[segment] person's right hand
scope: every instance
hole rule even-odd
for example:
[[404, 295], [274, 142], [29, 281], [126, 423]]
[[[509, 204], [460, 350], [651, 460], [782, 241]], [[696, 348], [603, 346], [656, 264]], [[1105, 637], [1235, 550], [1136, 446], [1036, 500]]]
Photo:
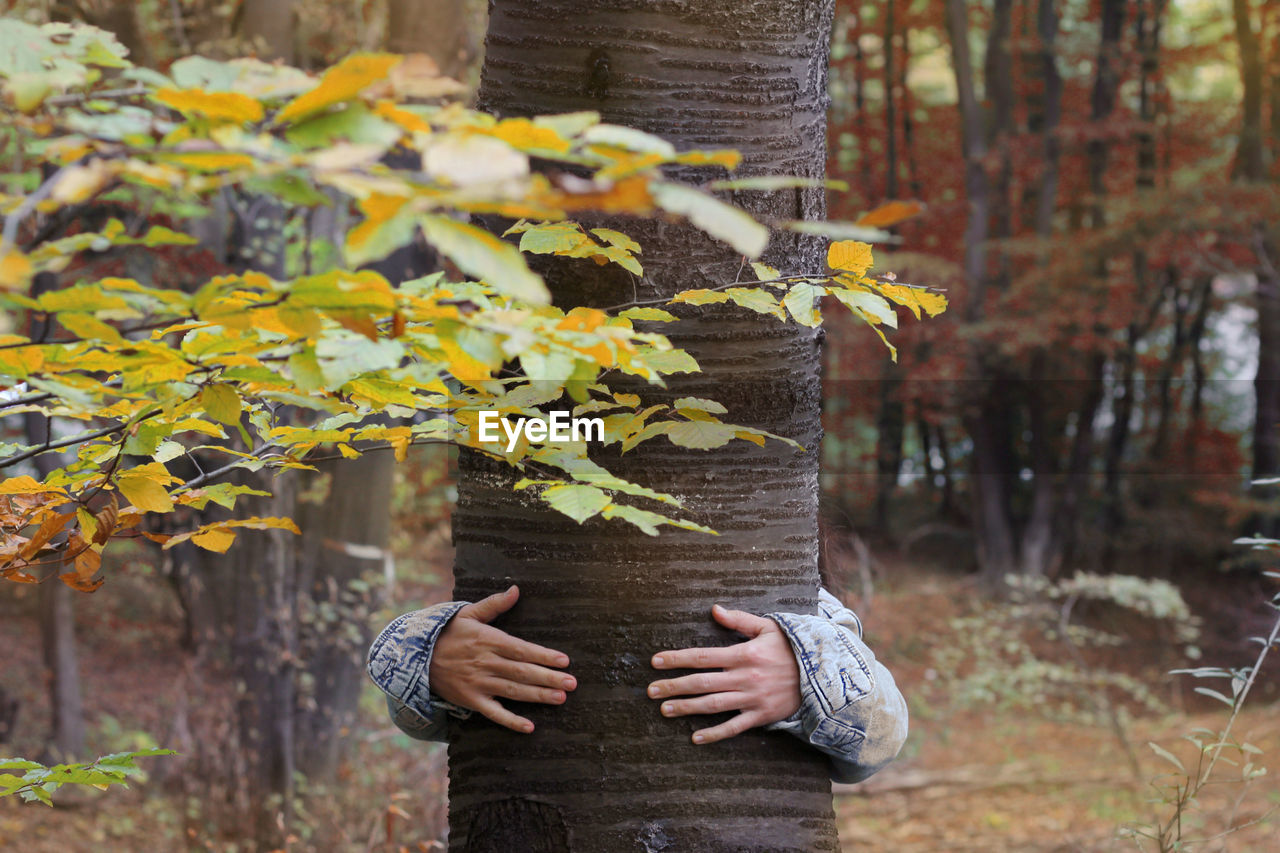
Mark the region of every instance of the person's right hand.
[[431, 657], [428, 678], [430, 691], [448, 702], [479, 712], [496, 723], [517, 732], [530, 733], [534, 728], [532, 721], [510, 712], [498, 702], [498, 698], [557, 705], [566, 701], [566, 692], [576, 688], [576, 678], [560, 670], [569, 665], [568, 655], [517, 638], [488, 624], [515, 604], [519, 596], [518, 587], [514, 585], [507, 590], [461, 608], [437, 638]]

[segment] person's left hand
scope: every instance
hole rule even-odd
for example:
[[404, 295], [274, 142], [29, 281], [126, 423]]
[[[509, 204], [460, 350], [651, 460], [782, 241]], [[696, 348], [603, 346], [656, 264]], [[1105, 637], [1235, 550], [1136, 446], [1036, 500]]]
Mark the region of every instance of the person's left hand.
[[[791, 717], [800, 707], [800, 678], [798, 665], [790, 643], [773, 620], [715, 605], [712, 609], [713, 617], [722, 625], [745, 635], [750, 639], [732, 646], [689, 649], [659, 652], [651, 659], [654, 669], [720, 669], [716, 672], [699, 673], [652, 682], [648, 689], [648, 696], [662, 701], [661, 713], [667, 717], [740, 711], [733, 718], [716, 726], [693, 732], [692, 741], [698, 744], [712, 743], [735, 736], [753, 727], [766, 725]], [[697, 698], [673, 699], [678, 696], [689, 696]]]

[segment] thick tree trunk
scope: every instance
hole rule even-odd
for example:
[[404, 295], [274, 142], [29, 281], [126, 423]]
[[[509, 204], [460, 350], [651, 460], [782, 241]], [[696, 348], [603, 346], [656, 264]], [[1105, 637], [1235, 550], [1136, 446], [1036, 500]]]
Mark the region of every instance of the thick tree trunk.
[[[708, 618], [713, 601], [761, 613], [781, 608], [810, 612], [817, 593], [818, 341], [813, 330], [731, 310], [691, 312], [667, 332], [698, 359], [704, 372], [672, 381], [664, 391], [635, 388], [653, 401], [691, 394], [724, 401], [731, 422], [756, 425], [793, 437], [810, 452], [738, 442], [707, 453], [677, 448], [660, 439], [626, 454], [598, 453], [602, 462], [622, 476], [683, 497], [693, 516], [721, 532], [716, 538], [676, 530], [652, 539], [631, 528], [594, 519], [581, 527], [512, 491], [514, 472], [477, 454], [463, 454], [456, 525], [456, 596], [473, 600], [517, 580], [525, 593], [503, 628], [567, 652], [580, 685], [564, 708], [520, 707], [539, 725], [533, 736], [517, 735], [473, 717], [450, 744], [450, 826], [453, 851], [805, 851], [838, 849], [825, 758], [793, 738], [757, 730], [711, 747], [695, 747], [688, 735], [704, 721], [664, 719], [645, 694], [651, 654], [662, 649], [734, 641]], [[570, 0], [507, 0], [492, 7], [480, 103], [501, 115], [598, 109], [606, 119], [662, 134], [680, 148], [732, 146], [744, 152], [746, 173], [824, 174], [825, 72], [833, 3], [789, 0], [647, 3]], [[683, 223], [623, 223], [645, 248], [641, 300], [734, 278], [741, 261], [731, 250]], [[611, 269], [570, 262], [547, 273], [557, 299], [616, 302], [632, 283]], [[758, 213], [815, 218], [824, 214], [823, 193], [806, 190], [738, 198]], [[768, 262], [791, 271], [821, 269], [821, 246], [812, 240], [780, 237], [766, 254]], [[601, 58], [609, 65], [605, 85], [598, 79]]]

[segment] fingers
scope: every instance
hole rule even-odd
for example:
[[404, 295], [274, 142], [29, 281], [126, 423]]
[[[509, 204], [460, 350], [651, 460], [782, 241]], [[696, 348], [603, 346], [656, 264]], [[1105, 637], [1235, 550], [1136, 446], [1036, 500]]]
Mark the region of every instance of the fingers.
[[699, 673], [672, 679], [657, 680], [649, 685], [648, 694], [651, 698], [659, 698], [671, 696], [694, 695], [728, 691], [739, 687], [740, 678], [731, 673], [721, 672]]
[[550, 669], [534, 664], [518, 662], [504, 658], [494, 658], [487, 668], [495, 675], [510, 681], [529, 685], [569, 691], [576, 689], [577, 683], [573, 676], [558, 670]]
[[662, 702], [660, 710], [664, 716], [671, 717], [714, 714], [743, 709], [749, 698], [747, 694], [739, 692], [720, 692], [689, 699], [679, 699]]
[[492, 721], [504, 727], [520, 733], [531, 733], [534, 729], [534, 724], [526, 718], [517, 715], [509, 711], [495, 700], [487, 697], [478, 697], [475, 704], [475, 709]]
[[696, 744], [709, 744], [736, 736], [754, 727], [758, 722], [754, 713], [750, 712], [744, 712], [735, 716], [726, 722], [716, 726], [694, 732], [691, 740]]
[[507, 611], [516, 603], [519, 597], [519, 588], [513, 584], [506, 591], [489, 596], [478, 602], [464, 606], [460, 611], [458, 615], [476, 619], [487, 624]]
[[712, 606], [712, 616], [723, 626], [739, 632], [749, 637], [754, 637], [776, 625], [772, 620], [743, 611], [727, 609], [717, 604]]
[[495, 679], [485, 683], [484, 688], [485, 692], [493, 696], [524, 702], [554, 705], [563, 704], [566, 700], [566, 693], [561, 690], [534, 686], [527, 684], [500, 679]]
[[570, 662], [569, 657], [564, 653], [517, 638], [504, 632], [502, 641], [494, 646], [494, 650], [502, 656], [511, 660], [539, 664], [545, 666], [562, 668], [568, 666]]
[[660, 652], [651, 659], [652, 666], [657, 669], [689, 669], [724, 668], [738, 662], [740, 653], [736, 646], [697, 648]]

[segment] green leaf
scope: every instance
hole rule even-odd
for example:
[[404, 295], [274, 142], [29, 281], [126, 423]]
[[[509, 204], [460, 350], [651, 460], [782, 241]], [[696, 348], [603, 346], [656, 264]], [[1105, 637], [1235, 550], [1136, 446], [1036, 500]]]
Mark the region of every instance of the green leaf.
[[477, 227], [442, 216], [427, 214], [419, 219], [427, 240], [466, 273], [484, 281], [499, 292], [536, 305], [550, 305], [550, 296], [541, 277], [531, 271], [516, 247]]
[[610, 501], [608, 495], [603, 491], [593, 486], [583, 485], [557, 485], [547, 488], [542, 494], [541, 498], [558, 511], [581, 523], [599, 513]]
[[652, 153], [668, 159], [676, 157], [676, 150], [670, 143], [659, 137], [632, 128], [609, 124], [597, 124], [586, 128], [580, 135], [584, 143], [602, 145], [619, 148], [641, 153]]
[[817, 306], [817, 299], [822, 295], [823, 289], [813, 285], [802, 283], [793, 286], [784, 297], [783, 301], [787, 309], [795, 320], [801, 324], [810, 327], [816, 327], [821, 322], [821, 315]]
[[694, 357], [682, 350], [673, 349], [659, 352], [648, 353], [644, 354], [644, 362], [654, 369], [664, 374], [698, 372], [700, 368]]
[[241, 398], [231, 386], [226, 384], [214, 384], [203, 387], [200, 397], [201, 405], [209, 417], [216, 422], [232, 426], [240, 425], [242, 406]]
[[702, 398], [692, 397], [685, 397], [677, 399], [672, 406], [679, 411], [686, 409], [707, 412], [714, 414], [727, 414], [727, 408], [717, 401]]
[[735, 427], [726, 424], [703, 421], [688, 421], [675, 424], [666, 433], [670, 441], [676, 445], [693, 449], [710, 449], [722, 446], [735, 438]]
[[745, 212], [697, 190], [682, 184], [663, 182], [651, 185], [650, 192], [655, 202], [666, 211], [685, 217], [694, 225], [714, 237], [728, 244], [742, 254], [755, 259], [764, 251], [769, 239], [769, 230]]
[[1176, 767], [1181, 772], [1186, 773], [1184, 765], [1175, 755], [1153, 742], [1148, 742], [1148, 746], [1158, 755]]
[[834, 240], [856, 240], [871, 243], [881, 243], [896, 242], [901, 238], [897, 238], [889, 232], [878, 229], [859, 226], [846, 222], [838, 222], [801, 220], [784, 222], [781, 227], [795, 233], [825, 237]]
[[670, 518], [657, 513], [625, 505], [611, 504], [602, 511], [603, 517], [607, 519], [617, 518], [631, 523], [648, 535], [653, 536], [658, 535], [657, 526], [664, 524], [673, 526], [683, 529], [717, 535], [715, 531], [710, 528], [689, 521]]
[[619, 316], [635, 321], [645, 321], [674, 322], [679, 319], [670, 313], [660, 309], [648, 307], [636, 307], [620, 312]]
[[884, 298], [876, 294], [866, 291], [844, 288], [832, 287], [827, 290], [841, 303], [855, 313], [864, 314], [869, 319], [892, 328], [897, 328], [897, 317], [896, 313]]
[[759, 288], [730, 288], [724, 292], [735, 304], [761, 314], [771, 315], [785, 320], [785, 315], [776, 299], [771, 293]]

